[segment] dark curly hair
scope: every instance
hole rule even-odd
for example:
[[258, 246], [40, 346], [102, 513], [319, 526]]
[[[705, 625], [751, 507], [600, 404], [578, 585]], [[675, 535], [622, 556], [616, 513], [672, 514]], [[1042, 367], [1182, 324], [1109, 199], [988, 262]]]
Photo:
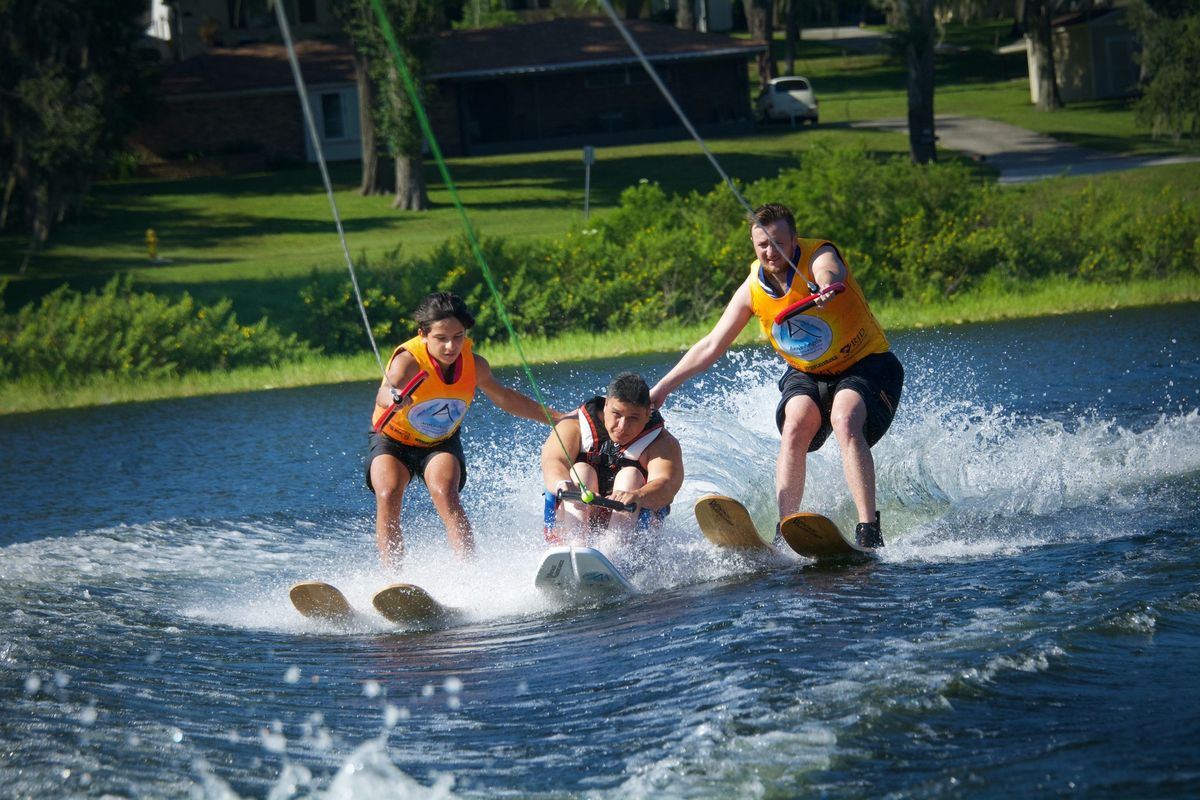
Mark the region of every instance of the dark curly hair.
[[438, 292], [429, 295], [424, 298], [413, 313], [413, 318], [422, 334], [428, 334], [433, 324], [441, 320], [455, 318], [468, 330], [475, 324], [475, 319], [461, 298], [451, 292]]

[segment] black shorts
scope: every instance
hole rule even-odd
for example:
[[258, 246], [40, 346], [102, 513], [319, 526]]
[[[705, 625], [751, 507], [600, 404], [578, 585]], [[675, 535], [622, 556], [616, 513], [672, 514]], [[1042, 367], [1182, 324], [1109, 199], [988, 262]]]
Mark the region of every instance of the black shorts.
[[864, 433], [869, 446], [873, 446], [888, 431], [901, 397], [904, 374], [903, 368], [897, 357], [890, 352], [869, 355], [837, 376], [819, 377], [802, 372], [789, 365], [778, 384], [782, 395], [776, 411], [777, 428], [782, 432], [786, 405], [791, 398], [798, 396], [810, 396], [821, 410], [822, 422], [808, 449], [812, 453], [822, 446], [831, 432], [830, 416], [833, 398], [840, 389], [855, 390], [865, 401], [867, 416]]
[[450, 438], [436, 445], [425, 447], [402, 444], [381, 433], [373, 431], [368, 432], [368, 443], [369, 449], [365, 469], [366, 487], [374, 491], [370, 476], [371, 463], [376, 456], [386, 454], [396, 458], [409, 470], [410, 476], [419, 477], [424, 482], [423, 472], [430, 458], [438, 453], [447, 452], [457, 458], [460, 468], [459, 491], [465, 486], [467, 475], [465, 459], [461, 442], [460, 431], [456, 431]]

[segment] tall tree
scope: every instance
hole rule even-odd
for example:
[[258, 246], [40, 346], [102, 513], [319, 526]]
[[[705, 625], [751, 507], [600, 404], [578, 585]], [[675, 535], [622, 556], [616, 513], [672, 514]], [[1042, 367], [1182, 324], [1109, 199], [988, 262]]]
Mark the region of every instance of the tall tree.
[[908, 123], [911, 159], [914, 163], [924, 164], [936, 159], [936, 143], [934, 109], [935, 71], [934, 56], [937, 31], [935, 25], [932, 0], [903, 0], [905, 23], [902, 39], [904, 45], [907, 74]]
[[1053, 41], [1052, 19], [1059, 6], [1057, 0], [1025, 0], [1025, 14], [1024, 27], [1033, 62], [1037, 65], [1038, 97], [1036, 105], [1037, 110], [1048, 111], [1058, 109], [1064, 106], [1058, 86]]
[[936, 159], [936, 139], [934, 113], [935, 73], [934, 52], [937, 36], [933, 0], [886, 0], [885, 4], [893, 45], [905, 61], [907, 72], [908, 125], [911, 157], [914, 163], [924, 164]]
[[[416, 110], [389, 52], [387, 61], [377, 60], [374, 75], [381, 89], [378, 104], [380, 127], [392, 150], [395, 167], [395, 194], [392, 207], [403, 210], [427, 210], [429, 205], [422, 169], [423, 134], [419, 127]], [[391, 24], [399, 42], [404, 63], [419, 93], [426, 93], [424, 77], [437, 33], [445, 27], [444, 4], [438, 0], [384, 0]]]
[[377, 93], [371, 73], [372, 63], [380, 57], [378, 47], [380, 38], [377, 34], [371, 8], [365, 0], [333, 0], [331, 7], [344, 33], [350, 38], [353, 51], [358, 102], [359, 124], [362, 157], [361, 168], [360, 194], [365, 196], [394, 191], [394, 175], [382, 169], [374, 111]]
[[1171, 136], [1177, 140], [1186, 135], [1195, 141], [1200, 135], [1200, 83], [1195, 79], [1200, 73], [1200, 7], [1187, 0], [1144, 0], [1134, 6], [1132, 18], [1142, 41], [1141, 62], [1143, 93], [1136, 106], [1136, 115], [1139, 122], [1150, 127], [1154, 136]]
[[801, 0], [782, 0], [786, 4], [785, 11], [785, 71], [787, 75], [795, 75], [795, 63], [798, 46], [801, 40], [800, 17], [800, 6]]
[[679, 30], [695, 30], [696, 26], [696, 22], [694, 10], [694, 0], [678, 0], [677, 4], [675, 26]]
[[33, 255], [47, 243], [54, 226], [81, 205], [92, 180], [106, 168], [109, 158], [124, 146], [124, 136], [149, 109], [150, 90], [155, 72], [151, 53], [140, 48], [146, 5], [140, 0], [0, 0], [0, 157], [4, 191], [0, 201], [0, 229], [8, 225], [20, 210], [31, 239], [20, 269], [24, 274]]
[[[400, 72], [385, 41], [373, 6], [369, 0], [335, 0], [335, 11], [344, 30], [352, 39], [356, 54], [356, 73], [360, 102], [360, 122], [363, 134], [363, 165], [361, 191], [366, 194], [380, 192], [389, 186], [395, 191], [392, 207], [404, 210], [426, 210], [429, 204], [422, 169], [423, 136], [418, 124], [415, 108], [402, 81]], [[426, 91], [423, 78], [437, 33], [445, 27], [444, 3], [439, 0], [383, 0], [382, 4], [401, 49], [404, 64], [419, 92]], [[393, 161], [390, 181], [376, 160], [379, 148], [376, 137], [384, 141]], [[363, 116], [369, 108], [370, 120]]]
[[766, 46], [765, 51], [758, 56], [757, 64], [759, 73], [760, 88], [765, 89], [769, 81], [777, 75], [771, 47], [773, 36], [773, 7], [772, 0], [743, 0], [743, 6], [751, 39], [764, 42]]

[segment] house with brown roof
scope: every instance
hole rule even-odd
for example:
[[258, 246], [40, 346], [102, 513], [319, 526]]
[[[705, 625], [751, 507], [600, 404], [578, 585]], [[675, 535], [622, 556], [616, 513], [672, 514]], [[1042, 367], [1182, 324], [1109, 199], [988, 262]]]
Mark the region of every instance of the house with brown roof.
[[[1139, 46], [1136, 35], [1127, 17], [1127, 10], [1124, 6], [1104, 9], [1091, 9], [1055, 18], [1051, 23], [1056, 78], [1061, 98], [1066, 103], [1131, 96], [1137, 92], [1139, 72], [1137, 57]], [[1039, 66], [1031, 47], [1026, 46], [1031, 102], [1035, 105], [1039, 99]]]
[[[574, 17], [490, 29], [446, 32], [439, 36], [430, 61], [428, 111], [441, 149], [449, 156], [628, 142], [685, 135], [682, 125], [610, 20], [602, 17]], [[313, 156], [303, 125], [302, 111], [283, 45], [276, 43], [250, 43], [235, 47], [217, 47], [169, 66], [162, 84], [165, 112], [134, 138], [149, 159], [169, 160], [197, 154], [239, 154], [264, 162], [311, 160]], [[748, 124], [751, 116], [748, 64], [764, 45], [718, 34], [684, 31], [648, 21], [626, 21], [628, 29], [692, 123], [704, 132]], [[345, 42], [309, 40], [295, 44], [326, 158], [333, 160], [360, 159], [358, 101], [351, 50]]]

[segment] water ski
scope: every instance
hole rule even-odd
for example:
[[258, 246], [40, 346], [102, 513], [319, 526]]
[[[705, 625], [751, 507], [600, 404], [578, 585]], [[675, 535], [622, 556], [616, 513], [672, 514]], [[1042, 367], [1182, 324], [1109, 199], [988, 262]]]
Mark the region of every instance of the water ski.
[[289, 596], [295, 608], [305, 617], [329, 621], [346, 621], [354, 617], [354, 611], [340, 590], [328, 583], [317, 581], [305, 581], [294, 584], [289, 591]]
[[759, 535], [751, 517], [742, 503], [733, 498], [717, 495], [709, 495], [701, 498], [694, 504], [694, 512], [702, 532], [709, 541], [724, 548], [763, 550], [770, 550], [771, 546]]
[[784, 518], [780, 525], [780, 534], [792, 549], [800, 555], [816, 559], [841, 558], [852, 556], [872, 556], [875, 549], [861, 547], [846, 538], [832, 521], [822, 515], [814, 513], [797, 513]]
[[383, 588], [374, 595], [372, 601], [373, 605], [382, 616], [395, 623], [408, 624], [435, 622], [453, 615], [454, 611], [438, 602], [423, 589], [413, 584], [397, 583]]
[[550, 548], [544, 555], [535, 578], [535, 586], [546, 595], [558, 600], [592, 600], [605, 599], [636, 591], [617, 568], [599, 550], [589, 547], [560, 546]]

